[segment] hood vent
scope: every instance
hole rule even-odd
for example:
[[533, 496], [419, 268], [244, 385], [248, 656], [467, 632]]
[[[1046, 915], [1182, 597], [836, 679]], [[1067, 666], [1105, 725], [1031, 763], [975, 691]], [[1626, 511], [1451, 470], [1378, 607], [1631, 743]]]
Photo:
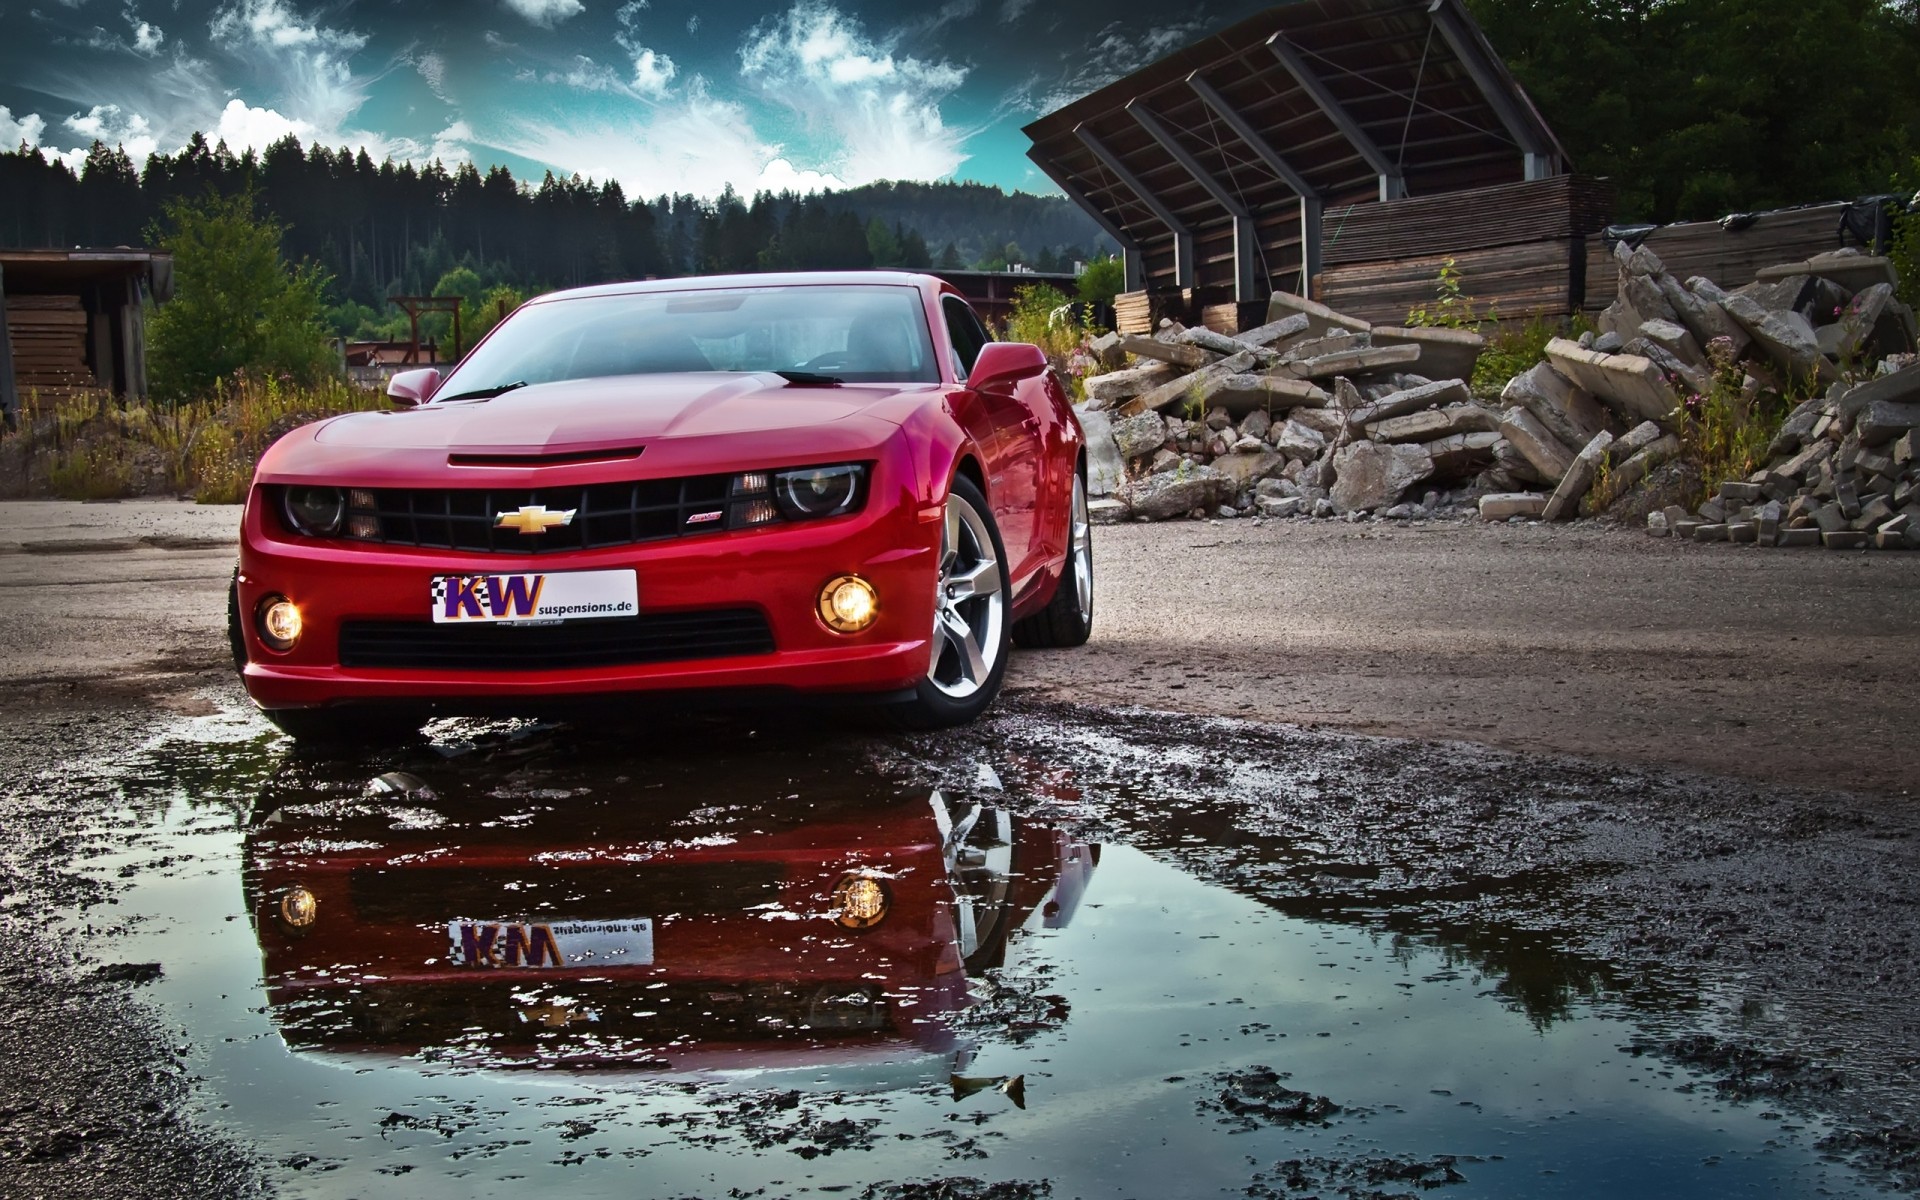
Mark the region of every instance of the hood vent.
[[448, 460], [449, 466], [490, 467], [531, 467], [569, 465], [599, 462], [631, 461], [642, 454], [645, 446], [631, 446], [547, 453], [449, 453]]

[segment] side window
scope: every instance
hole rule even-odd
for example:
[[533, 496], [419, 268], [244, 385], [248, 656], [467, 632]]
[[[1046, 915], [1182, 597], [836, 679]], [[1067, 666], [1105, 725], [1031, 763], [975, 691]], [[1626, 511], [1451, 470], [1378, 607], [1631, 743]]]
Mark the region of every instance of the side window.
[[942, 301], [950, 339], [954, 349], [957, 376], [963, 381], [970, 372], [981, 350], [991, 339], [971, 307], [956, 297], [948, 296]]

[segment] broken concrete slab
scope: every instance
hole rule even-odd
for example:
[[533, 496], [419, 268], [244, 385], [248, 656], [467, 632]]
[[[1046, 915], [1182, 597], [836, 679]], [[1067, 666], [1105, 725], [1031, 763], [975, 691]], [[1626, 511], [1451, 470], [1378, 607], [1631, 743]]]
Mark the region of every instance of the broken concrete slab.
[[1610, 355], [1583, 349], [1576, 342], [1557, 338], [1548, 343], [1546, 352], [1555, 369], [1632, 421], [1648, 420], [1669, 421], [1679, 406], [1679, 398], [1657, 366], [1643, 357], [1622, 354]]
[[1308, 332], [1318, 334], [1337, 327], [1357, 333], [1369, 332], [1372, 327], [1368, 322], [1339, 313], [1308, 298], [1284, 292], [1274, 292], [1270, 297], [1267, 317], [1269, 324], [1296, 314], [1308, 317]]
[[1467, 476], [1490, 462], [1497, 463], [1500, 448], [1505, 445], [1505, 439], [1497, 432], [1482, 431], [1456, 434], [1420, 444], [1433, 461], [1435, 477], [1456, 478]]
[[1243, 452], [1233, 453], [1214, 459], [1210, 466], [1233, 481], [1235, 494], [1240, 493], [1261, 481], [1279, 475], [1287, 461], [1281, 454], [1256, 443], [1255, 447]]
[[1430, 409], [1365, 424], [1366, 436], [1373, 440], [1385, 442], [1427, 441], [1459, 433], [1498, 431], [1499, 419], [1490, 411], [1476, 404], [1454, 404], [1444, 409]]
[[1920, 426], [1920, 402], [1903, 403], [1876, 399], [1855, 417], [1854, 430], [1863, 446], [1876, 447], [1889, 443]]
[[1542, 515], [1545, 520], [1554, 521], [1575, 514], [1580, 501], [1589, 490], [1614, 440], [1610, 433], [1603, 431], [1589, 441], [1575, 457], [1552, 494]]
[[1420, 347], [1419, 361], [1421, 373], [1431, 378], [1450, 378], [1471, 379], [1478, 360], [1485, 348], [1485, 337], [1472, 331], [1442, 327], [1375, 327], [1372, 331], [1372, 343], [1377, 346], [1410, 344]]
[[1110, 404], [1151, 390], [1175, 378], [1178, 373], [1170, 364], [1154, 362], [1137, 367], [1089, 377], [1085, 380], [1083, 386], [1089, 400]]
[[1113, 435], [1112, 423], [1107, 413], [1080, 405], [1074, 411], [1082, 430], [1087, 456], [1086, 488], [1090, 497], [1101, 497], [1110, 495], [1125, 483], [1125, 464]]
[[1233, 340], [1247, 347], [1267, 348], [1279, 351], [1284, 349], [1289, 342], [1307, 334], [1310, 329], [1310, 320], [1304, 313], [1295, 313], [1233, 335]]
[[1417, 345], [1405, 344], [1384, 347], [1370, 346], [1340, 351], [1286, 364], [1283, 369], [1296, 377], [1312, 379], [1331, 379], [1337, 376], [1363, 374], [1411, 364], [1419, 360], [1422, 351]]
[[1895, 371], [1876, 376], [1852, 387], [1837, 398], [1837, 412], [1842, 421], [1850, 423], [1870, 404], [1883, 401], [1902, 403], [1920, 402], [1920, 362]]
[[1198, 345], [1176, 342], [1168, 342], [1153, 338], [1137, 336], [1125, 336], [1120, 343], [1122, 349], [1136, 356], [1169, 364], [1190, 370], [1200, 368], [1221, 357]]
[[1657, 280], [1664, 296], [1674, 311], [1680, 324], [1690, 332], [1704, 354], [1716, 338], [1727, 338], [1730, 357], [1737, 357], [1750, 343], [1750, 336], [1721, 307], [1719, 301], [1726, 294], [1715, 287], [1712, 298], [1697, 294], [1669, 275], [1660, 275]]
[[1839, 378], [1833, 366], [1821, 352], [1814, 330], [1805, 317], [1796, 312], [1770, 310], [1750, 295], [1736, 293], [1728, 296], [1723, 306], [1726, 312], [1747, 331], [1774, 361], [1800, 379], [1829, 383]]
[[[1713, 385], [1713, 375], [1704, 367], [1686, 361], [1643, 336], [1634, 338], [1623, 347], [1623, 353], [1645, 358], [1652, 362], [1668, 380], [1680, 388], [1695, 395], [1706, 395]], [[1668, 324], [1664, 322], [1651, 322], [1648, 324]]]
[[1351, 423], [1361, 426], [1417, 412], [1438, 405], [1452, 403], [1468, 403], [1471, 399], [1471, 393], [1464, 381], [1450, 378], [1391, 393], [1372, 403], [1354, 409], [1349, 415]]
[[1557, 485], [1564, 477], [1574, 458], [1574, 453], [1556, 437], [1525, 407], [1516, 406], [1510, 409], [1499, 425], [1499, 431], [1543, 478], [1546, 482]]
[[1248, 373], [1255, 363], [1253, 351], [1246, 351], [1220, 360], [1182, 377], [1172, 379], [1148, 391], [1135, 395], [1115, 407], [1120, 416], [1130, 416], [1140, 412], [1161, 409], [1189, 399], [1204, 405], [1208, 383], [1230, 375]]
[[1178, 338], [1178, 342], [1202, 349], [1223, 357], [1245, 352], [1253, 353], [1258, 363], [1265, 366], [1279, 361], [1280, 352], [1264, 347], [1256, 347], [1201, 326], [1185, 330]]
[[1821, 532], [1815, 528], [1794, 528], [1781, 530], [1778, 535], [1776, 545], [1785, 548], [1816, 546], [1820, 544]]
[[1660, 347], [1684, 362], [1696, 368], [1703, 368], [1708, 364], [1701, 345], [1684, 325], [1676, 321], [1655, 319], [1643, 322], [1638, 336]]
[[1615, 317], [1614, 332], [1628, 342], [1639, 335], [1646, 321], [1659, 320], [1677, 323], [1678, 317], [1655, 279], [1646, 275], [1629, 274], [1622, 279], [1619, 289], [1619, 312]]
[[1242, 373], [1219, 377], [1205, 386], [1205, 402], [1218, 406], [1237, 419], [1256, 411], [1270, 412], [1299, 407], [1323, 407], [1331, 401], [1329, 393], [1310, 381], [1281, 375]]
[[1524, 407], [1567, 448], [1570, 455], [1599, 432], [1608, 429], [1609, 419], [1606, 409], [1588, 393], [1559, 372], [1549, 362], [1542, 362], [1511, 379], [1501, 395], [1502, 403]]
[[1652, 445], [1662, 436], [1663, 431], [1655, 422], [1647, 421], [1636, 426], [1614, 442], [1610, 449], [1610, 455], [1616, 461], [1620, 461]]
[[1272, 444], [1277, 451], [1287, 457], [1310, 461], [1318, 457], [1337, 433], [1331, 434], [1297, 419], [1289, 419], [1274, 433]]
[[1121, 459], [1127, 461], [1150, 455], [1165, 445], [1169, 437], [1165, 419], [1158, 412], [1147, 412], [1113, 421], [1110, 426], [1111, 437]]
[[1482, 496], [1477, 504], [1481, 519], [1487, 521], [1504, 521], [1515, 516], [1530, 518], [1540, 517], [1544, 512], [1548, 498], [1540, 493], [1495, 493]]
[[1632, 454], [1609, 470], [1606, 481], [1608, 495], [1598, 498], [1600, 503], [1609, 503], [1640, 483], [1657, 467], [1678, 457], [1683, 446], [1676, 434], [1664, 434], [1653, 442]]
[[1211, 511], [1232, 499], [1236, 489], [1232, 479], [1210, 467], [1184, 467], [1136, 480], [1124, 487], [1117, 495], [1133, 516], [1152, 520], [1163, 520], [1182, 516], [1196, 508]]
[[1362, 440], [1337, 451], [1333, 458], [1335, 477], [1330, 496], [1337, 514], [1364, 512], [1387, 507], [1397, 501], [1407, 488], [1431, 475], [1433, 471], [1432, 458], [1422, 447], [1411, 445], [1386, 445]]
[[1773, 281], [1800, 276], [1814, 276], [1833, 282], [1854, 293], [1878, 284], [1899, 285], [1899, 273], [1889, 258], [1859, 254], [1845, 254], [1828, 252], [1799, 262], [1779, 264], [1762, 268], [1755, 277], [1763, 281]]

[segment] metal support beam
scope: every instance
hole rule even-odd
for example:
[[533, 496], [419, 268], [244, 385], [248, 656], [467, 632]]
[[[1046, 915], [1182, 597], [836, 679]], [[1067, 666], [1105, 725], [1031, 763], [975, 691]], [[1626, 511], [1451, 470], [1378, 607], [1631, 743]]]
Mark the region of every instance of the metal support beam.
[[1108, 217], [1080, 190], [1045, 158], [1036, 145], [1028, 150], [1027, 155], [1043, 173], [1047, 175], [1062, 192], [1121, 247], [1125, 290], [1130, 291], [1140, 290], [1144, 285], [1143, 257], [1139, 243]]
[[1137, 100], [1126, 105], [1127, 111], [1168, 155], [1189, 174], [1232, 219], [1234, 235], [1234, 262], [1235, 300], [1241, 303], [1263, 299], [1254, 265], [1257, 256], [1256, 237], [1251, 215], [1243, 202], [1223, 187], [1177, 140], [1157, 116]]
[[1310, 295], [1312, 278], [1321, 271], [1323, 246], [1322, 225], [1323, 202], [1319, 192], [1214, 88], [1196, 72], [1187, 77], [1186, 83], [1200, 99], [1257, 158], [1300, 197], [1301, 219], [1302, 277], [1297, 286], [1298, 295]]
[[1348, 142], [1379, 176], [1380, 197], [1382, 201], [1401, 198], [1407, 194], [1403, 175], [1398, 165], [1391, 161], [1345, 109], [1282, 33], [1276, 33], [1266, 41], [1267, 47]]
[[1075, 134], [1085, 147], [1133, 193], [1173, 235], [1175, 258], [1175, 286], [1181, 288], [1193, 287], [1193, 241], [1190, 229], [1173, 214], [1137, 177], [1132, 174], [1100, 139], [1082, 125], [1075, 128]]
[[1456, 0], [1429, 0], [1429, 14], [1441, 36], [1523, 154], [1524, 179], [1533, 180], [1560, 174], [1559, 155], [1553, 141], [1530, 108], [1521, 101], [1511, 82]]

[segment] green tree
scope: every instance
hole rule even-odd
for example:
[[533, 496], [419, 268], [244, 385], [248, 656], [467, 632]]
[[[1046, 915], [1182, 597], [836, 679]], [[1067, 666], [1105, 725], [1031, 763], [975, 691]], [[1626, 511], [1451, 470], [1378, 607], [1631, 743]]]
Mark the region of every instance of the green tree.
[[938, 268], [942, 270], [957, 270], [964, 269], [965, 263], [954, 242], [948, 241], [941, 252], [938, 261]]
[[866, 226], [866, 242], [874, 267], [891, 267], [901, 265], [901, 239], [879, 217], [873, 217]]
[[257, 216], [251, 191], [226, 197], [210, 194], [199, 200], [175, 200], [165, 205], [165, 225], [149, 231], [153, 242], [173, 255], [175, 293], [172, 300], [156, 308], [148, 325], [150, 374], [154, 395], [164, 401], [182, 401], [204, 394], [239, 372], [286, 376], [301, 384], [312, 384], [332, 369], [323, 295], [328, 280], [315, 265], [290, 265], [281, 254], [282, 227], [275, 221]]
[[1125, 287], [1124, 261], [1117, 256], [1109, 256], [1088, 262], [1077, 283], [1077, 292], [1080, 299], [1089, 303], [1111, 304], [1115, 296]]

